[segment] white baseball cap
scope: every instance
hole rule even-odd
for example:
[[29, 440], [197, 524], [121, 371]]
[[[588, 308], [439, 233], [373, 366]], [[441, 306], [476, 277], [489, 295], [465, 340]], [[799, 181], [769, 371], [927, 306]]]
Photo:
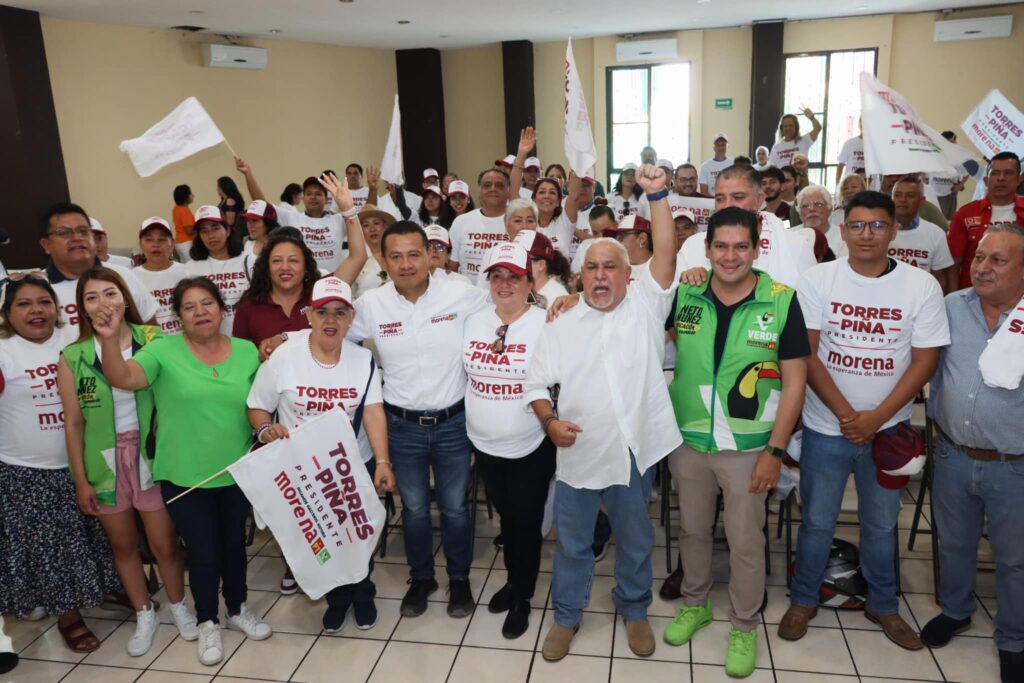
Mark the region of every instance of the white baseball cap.
[[149, 229], [155, 227], [161, 228], [173, 237], [174, 233], [169, 223], [165, 220], [157, 216], [153, 216], [142, 221], [139, 232], [140, 237], [144, 233]]
[[724, 132], [719, 132], [714, 135], [713, 141], [718, 141], [716, 140], [722, 139], [726, 141], [728, 144], [729, 140], [729, 139], [726, 133]]
[[102, 225], [97, 219], [90, 217], [89, 219], [91, 231], [106, 234], [104, 227]]
[[448, 190], [448, 195], [450, 196], [454, 194], [461, 194], [467, 197], [470, 197], [470, 190], [468, 185], [466, 182], [459, 180], [454, 180], [449, 183]]
[[693, 209], [689, 207], [677, 207], [672, 213], [673, 220], [680, 217], [685, 217], [695, 224], [697, 224], [697, 218]]
[[435, 193], [438, 197], [445, 198], [440, 188], [436, 185], [429, 185], [423, 189], [423, 194], [430, 193]]
[[502, 159], [496, 160], [495, 163], [496, 166], [500, 166], [508, 168], [512, 168], [516, 159], [515, 155], [508, 155]]
[[225, 221], [224, 217], [221, 211], [218, 207], [210, 205], [204, 205], [199, 207], [194, 215], [195, 221], [195, 225], [198, 225], [202, 221], [208, 221], [223, 224]]
[[670, 159], [662, 158], [657, 160], [655, 165], [659, 167], [663, 167], [670, 168], [674, 169], [675, 167]]
[[483, 270], [486, 273], [497, 267], [503, 267], [518, 275], [525, 275], [529, 270], [529, 257], [527, 251], [522, 245], [512, 242], [505, 242], [490, 251], [488, 261]]
[[249, 205], [243, 214], [244, 218], [252, 220], [271, 219], [277, 221], [277, 212], [273, 205], [263, 200], [254, 200]]
[[442, 244], [449, 249], [451, 248], [449, 233], [447, 229], [438, 225], [431, 225], [424, 228], [428, 242], [436, 242]]
[[638, 165], [632, 162], [627, 162], [629, 163], [624, 164], [622, 168], [622, 172], [624, 173], [628, 171], [634, 171], [638, 170]]
[[535, 168], [539, 170], [543, 168], [538, 157], [528, 157], [525, 161], [524, 168]]
[[439, 174], [437, 170], [433, 168], [428, 168], [423, 171], [423, 178], [426, 179], [433, 177], [438, 178]]
[[352, 294], [350, 286], [343, 280], [334, 276], [329, 276], [319, 280], [314, 284], [310, 304], [312, 308], [319, 308], [333, 301], [339, 301], [352, 308]]

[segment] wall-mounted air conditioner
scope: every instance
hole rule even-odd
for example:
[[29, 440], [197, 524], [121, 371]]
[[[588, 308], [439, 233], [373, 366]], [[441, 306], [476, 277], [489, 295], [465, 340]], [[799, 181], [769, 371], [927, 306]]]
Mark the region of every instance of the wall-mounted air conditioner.
[[935, 21], [934, 42], [981, 39], [1009, 37], [1012, 32], [1012, 23], [1013, 17], [1009, 15], [973, 18], [969, 19], [945, 20]]
[[616, 62], [665, 60], [678, 58], [678, 40], [674, 39], [662, 39], [635, 41], [624, 41], [616, 43]]
[[202, 44], [201, 48], [203, 65], [207, 67], [224, 68], [257, 69], [265, 69], [267, 65], [267, 49], [232, 45], [210, 44]]

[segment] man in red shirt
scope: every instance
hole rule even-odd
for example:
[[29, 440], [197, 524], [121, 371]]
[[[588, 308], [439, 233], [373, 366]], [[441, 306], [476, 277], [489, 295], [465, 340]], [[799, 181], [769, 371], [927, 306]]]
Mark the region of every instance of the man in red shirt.
[[964, 289], [972, 286], [970, 266], [980, 241], [991, 224], [1007, 222], [1024, 226], [1024, 196], [1016, 195], [1016, 189], [1022, 180], [1020, 158], [1013, 152], [1004, 151], [992, 157], [985, 180], [988, 192], [984, 198], [967, 204], [958, 210], [951, 221], [947, 237], [954, 262], [951, 282], [955, 283], [954, 290]]

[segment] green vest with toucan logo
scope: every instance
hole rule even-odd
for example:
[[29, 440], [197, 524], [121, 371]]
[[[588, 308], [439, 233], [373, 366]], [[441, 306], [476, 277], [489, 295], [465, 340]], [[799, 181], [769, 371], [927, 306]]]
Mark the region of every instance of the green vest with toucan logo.
[[768, 274], [754, 269], [758, 278], [753, 298], [738, 305], [731, 318], [724, 349], [717, 372], [714, 367], [714, 352], [717, 323], [717, 308], [708, 295], [711, 277], [701, 286], [679, 286], [674, 317], [674, 328], [677, 335], [677, 353], [674, 377], [669, 390], [679, 428], [685, 444], [698, 452], [716, 452], [722, 450], [744, 451], [763, 448], [770, 439], [781, 394], [781, 368], [778, 358], [779, 337], [784, 329], [795, 290], [772, 280]]
[[[112, 506], [116, 505], [116, 429], [114, 419], [114, 403], [112, 389], [103, 372], [100, 360], [97, 356], [94, 337], [66, 346], [62, 354], [74, 376], [78, 401], [84, 421], [83, 442], [83, 458], [85, 474], [101, 505]], [[153, 486], [152, 474], [155, 451], [155, 405], [152, 389], [147, 388], [135, 392], [136, 411], [139, 424], [139, 469], [140, 489], [145, 490]], [[161, 334], [158, 326], [129, 324], [132, 335], [132, 355]]]

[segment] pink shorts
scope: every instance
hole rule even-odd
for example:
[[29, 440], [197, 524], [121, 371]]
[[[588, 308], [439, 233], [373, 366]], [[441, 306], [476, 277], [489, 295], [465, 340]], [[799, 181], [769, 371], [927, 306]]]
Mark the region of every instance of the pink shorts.
[[114, 514], [133, 509], [143, 512], [153, 512], [164, 508], [160, 487], [155, 484], [146, 490], [141, 490], [139, 480], [139, 431], [131, 431], [117, 434], [116, 441], [116, 468], [117, 472], [116, 489], [116, 502], [114, 506], [99, 505], [100, 514]]

